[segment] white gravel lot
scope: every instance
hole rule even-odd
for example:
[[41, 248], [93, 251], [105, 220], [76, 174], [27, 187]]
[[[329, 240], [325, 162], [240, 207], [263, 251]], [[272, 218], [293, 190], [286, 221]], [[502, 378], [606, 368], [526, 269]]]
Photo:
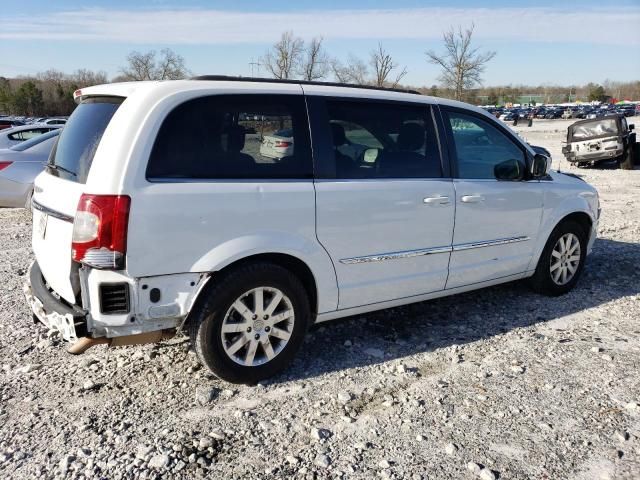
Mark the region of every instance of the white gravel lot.
[[[523, 281], [336, 322], [312, 329], [294, 365], [284, 374], [256, 387], [230, 385], [211, 377], [198, 364], [184, 337], [156, 345], [110, 349], [99, 346], [80, 356], [72, 356], [40, 325], [34, 324], [20, 290], [32, 255], [30, 248], [30, 214], [20, 209], [0, 210], [0, 479], [48, 478], [249, 478], [572, 479], [640, 479], [640, 170], [572, 169], [598, 188], [603, 206], [599, 237], [577, 289], [564, 297], [548, 298], [532, 293]], [[560, 142], [570, 121], [539, 121], [532, 128], [517, 127], [530, 142], [550, 148], [558, 165]]]

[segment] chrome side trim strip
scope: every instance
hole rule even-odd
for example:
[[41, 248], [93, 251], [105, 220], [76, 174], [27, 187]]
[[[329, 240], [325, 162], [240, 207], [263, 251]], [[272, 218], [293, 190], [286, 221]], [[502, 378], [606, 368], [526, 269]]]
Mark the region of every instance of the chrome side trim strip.
[[502, 245], [521, 242], [530, 240], [529, 236], [520, 236], [518, 237], [514, 237], [485, 241], [474, 242], [454, 245], [452, 251], [461, 251], [471, 249]]
[[31, 202], [32, 208], [40, 211], [46, 214], [55, 218], [68, 222], [73, 223], [74, 218], [65, 214], [52, 209], [41, 204], [36, 201], [37, 200], [32, 199]]
[[355, 264], [377, 262], [381, 261], [405, 258], [409, 258], [434, 254], [449, 253], [453, 250], [449, 245], [445, 247], [439, 247], [388, 253], [342, 259], [341, 258], [340, 263], [347, 264]]
[[354, 264], [368, 263], [407, 258], [460, 251], [478, 248], [503, 245], [521, 242], [530, 240], [529, 236], [514, 237], [460, 244], [451, 246], [422, 249], [387, 253], [358, 257], [353, 257], [340, 260], [340, 263], [349, 265]]

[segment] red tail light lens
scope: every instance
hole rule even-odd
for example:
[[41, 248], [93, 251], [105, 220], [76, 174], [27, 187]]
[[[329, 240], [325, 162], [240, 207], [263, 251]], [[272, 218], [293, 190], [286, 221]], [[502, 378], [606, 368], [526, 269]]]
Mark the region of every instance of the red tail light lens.
[[5, 162], [0, 162], [0, 171], [6, 168], [12, 164], [14, 162], [9, 162], [3, 161]]
[[291, 144], [292, 146], [292, 142], [280, 141], [276, 141], [275, 143], [275, 147], [289, 147]]
[[79, 201], [74, 221], [72, 240], [72, 256], [74, 260], [96, 268], [109, 269], [123, 269], [126, 251], [128, 221], [130, 205], [130, 197], [118, 195], [97, 195], [83, 194]]

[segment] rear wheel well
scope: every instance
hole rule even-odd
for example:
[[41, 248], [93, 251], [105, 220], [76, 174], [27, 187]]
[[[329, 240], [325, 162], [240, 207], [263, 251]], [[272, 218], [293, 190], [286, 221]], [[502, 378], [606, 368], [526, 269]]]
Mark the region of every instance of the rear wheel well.
[[[258, 254], [243, 258], [232, 263], [219, 270], [212, 272], [210, 282], [214, 282], [223, 274], [232, 270], [248, 264], [259, 262], [266, 262], [278, 265], [288, 270], [299, 278], [306, 291], [309, 299], [309, 304], [313, 315], [317, 314], [317, 286], [312, 272], [305, 262], [291, 255], [278, 253], [268, 253], [264, 254]], [[197, 296], [199, 297], [194, 304], [194, 308], [203, 294], [206, 295], [207, 287]]]

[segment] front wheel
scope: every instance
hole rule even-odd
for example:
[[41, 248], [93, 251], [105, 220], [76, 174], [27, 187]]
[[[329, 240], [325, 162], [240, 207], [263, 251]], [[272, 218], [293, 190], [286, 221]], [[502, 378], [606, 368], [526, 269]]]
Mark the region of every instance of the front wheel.
[[200, 361], [221, 379], [235, 383], [254, 383], [272, 376], [284, 369], [292, 360], [301, 345], [310, 322], [310, 308], [307, 292], [298, 278], [286, 268], [270, 263], [258, 263], [243, 266], [221, 275], [207, 292], [202, 293], [208, 296], [198, 306], [188, 324], [188, 332]]
[[534, 275], [530, 281], [535, 291], [552, 296], [562, 295], [570, 291], [576, 284], [582, 272], [585, 262], [588, 237], [582, 226], [574, 221], [565, 221], [556, 227], [550, 236], [541, 255]]

